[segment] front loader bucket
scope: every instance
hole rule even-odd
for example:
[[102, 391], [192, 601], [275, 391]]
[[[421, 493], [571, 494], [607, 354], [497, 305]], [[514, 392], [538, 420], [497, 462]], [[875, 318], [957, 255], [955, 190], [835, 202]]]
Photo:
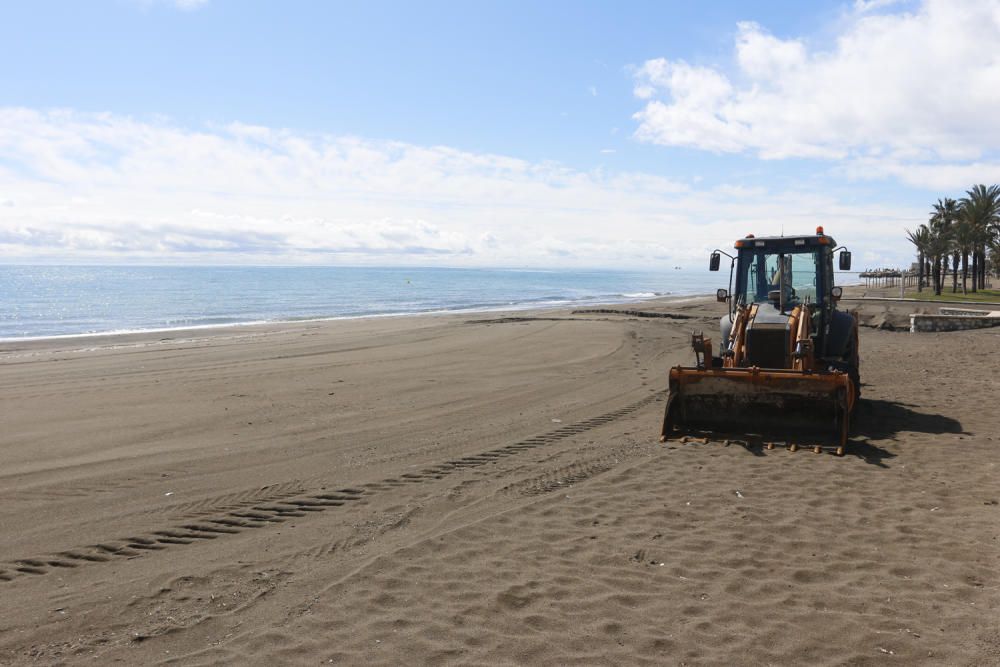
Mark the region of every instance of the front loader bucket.
[[734, 368], [714, 368], [710, 369], [675, 367], [670, 370], [669, 393], [662, 432], [663, 439], [697, 431], [710, 431], [775, 439], [793, 443], [814, 443], [818, 440], [835, 441], [838, 453], [843, 453], [847, 443], [850, 415], [853, 408], [854, 390], [849, 375], [839, 372], [808, 372], [784, 369]]

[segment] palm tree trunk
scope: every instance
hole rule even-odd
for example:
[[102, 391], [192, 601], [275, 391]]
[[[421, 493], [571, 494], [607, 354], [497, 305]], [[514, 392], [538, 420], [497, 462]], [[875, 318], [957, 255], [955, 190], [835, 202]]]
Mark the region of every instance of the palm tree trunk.
[[934, 291], [936, 295], [940, 295], [941, 291], [941, 257], [935, 257], [933, 264], [933, 279]]
[[918, 293], [922, 291], [924, 284], [924, 254], [922, 250], [918, 254], [919, 269], [918, 270]]
[[968, 263], [969, 256], [968, 252], [964, 251], [962, 253], [962, 283], [963, 295], [967, 293], [967, 285]]
[[979, 280], [979, 252], [977, 247], [972, 253], [972, 285], [971, 292], [976, 294]]
[[958, 281], [959, 252], [958, 254], [957, 252], [952, 254], [953, 276], [953, 293], [957, 293]]

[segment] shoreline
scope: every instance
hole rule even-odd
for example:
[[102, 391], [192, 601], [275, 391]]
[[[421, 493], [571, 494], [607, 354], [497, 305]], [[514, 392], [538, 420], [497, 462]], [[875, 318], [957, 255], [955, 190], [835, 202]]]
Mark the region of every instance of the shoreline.
[[[611, 301], [582, 299], [578, 301], [547, 305], [541, 305], [528, 303], [494, 307], [393, 313], [380, 313], [295, 319], [258, 320], [189, 326], [91, 332], [50, 335], [0, 338], [0, 355], [52, 347], [77, 341], [95, 341], [97, 346], [104, 347], [125, 344], [133, 345], [178, 342], [177, 336], [199, 340], [208, 338], [233, 337], [237, 334], [252, 336], [271, 335], [302, 326], [338, 322], [390, 321], [418, 320], [422, 318], [442, 318], [482, 314], [516, 313], [523, 315], [569, 311], [582, 307], [618, 307], [644, 305], [648, 307], [665, 307], [704, 300], [714, 302], [714, 293], [692, 293], [688, 294], [664, 294], [655, 296]], [[867, 297], [864, 285], [843, 285], [846, 291], [842, 301], [865, 302], [894, 301], [901, 305], [935, 305], [939, 302], [909, 298], [904, 300], [878, 297]], [[167, 333], [169, 338], [158, 338]]]
[[[666, 299], [671, 300], [690, 298], [712, 297], [715, 293], [707, 286], [726, 283], [726, 276], [723, 271], [714, 281], [711, 276], [705, 276], [704, 285], [692, 290], [690, 285], [677, 292], [664, 292], [644, 291], [633, 294], [627, 292], [569, 299], [514, 301], [484, 305], [460, 306], [398, 312], [377, 312], [334, 315], [277, 317], [272, 319], [252, 319], [205, 323], [201, 324], [119, 326], [97, 330], [25, 335], [0, 336], [0, 350], [9, 345], [44, 343], [50, 341], [103, 338], [121, 336], [169, 334], [202, 331], [210, 331], [262, 326], [284, 326], [306, 323], [368, 319], [399, 318], [481, 313], [547, 311], [571, 308], [613, 305], [634, 305]], [[840, 284], [845, 288], [852, 289], [863, 285], [845, 282]]]
[[634, 306], [640, 304], [656, 304], [669, 305], [713, 297], [709, 294], [663, 294], [657, 296], [615, 301], [581, 299], [577, 301], [546, 305], [528, 303], [482, 308], [452, 309], [396, 313], [380, 313], [295, 319], [258, 320], [176, 327], [161, 327], [144, 329], [103, 331], [34, 336], [0, 338], [0, 354], [19, 350], [17, 343], [33, 346], [66, 341], [105, 339], [112, 340], [151, 337], [161, 334], [210, 333], [225, 334], [256, 327], [271, 327], [277, 329], [285, 329], [297, 326], [320, 323], [458, 316], [482, 313], [549, 313], [575, 309], [579, 307], [620, 306]]
[[0, 343], [72, 336], [124, 334], [319, 320], [559, 307], [610, 302], [628, 302], [663, 296], [691, 295], [704, 291], [701, 272], [678, 275], [647, 271], [581, 270], [521, 271], [485, 269], [463, 270], [456, 274], [437, 268], [323, 267], [317, 274], [280, 266], [272, 273], [256, 267], [158, 267], [58, 267], [53, 271], [31, 266], [2, 273], [12, 290], [7, 316], [0, 324]]

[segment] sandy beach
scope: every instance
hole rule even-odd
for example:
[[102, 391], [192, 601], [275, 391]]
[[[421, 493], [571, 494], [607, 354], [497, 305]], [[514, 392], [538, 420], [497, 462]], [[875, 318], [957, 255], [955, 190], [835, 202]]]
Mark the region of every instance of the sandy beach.
[[876, 328], [887, 307], [871, 305], [861, 337], [863, 395], [848, 456], [752, 450], [720, 441], [657, 443], [669, 366], [690, 362], [689, 337], [696, 328], [716, 337], [722, 307], [707, 298], [644, 303], [641, 309], [670, 317], [556, 311], [370, 319], [0, 344], [0, 448], [0, 664], [637, 664], [1000, 665], [1000, 392], [999, 329], [916, 335]]

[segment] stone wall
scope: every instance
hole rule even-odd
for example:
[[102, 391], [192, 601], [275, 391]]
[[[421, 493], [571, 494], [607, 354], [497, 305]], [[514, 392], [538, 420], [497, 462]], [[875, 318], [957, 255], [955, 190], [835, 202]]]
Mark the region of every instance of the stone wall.
[[986, 311], [979, 311], [979, 314], [911, 314], [910, 319], [910, 332], [930, 332], [953, 331], [1000, 326], [1000, 315], [995, 315]]
[[991, 311], [978, 309], [942, 307], [938, 311], [942, 315], [975, 316], [979, 317], [1000, 316], [1000, 311]]

